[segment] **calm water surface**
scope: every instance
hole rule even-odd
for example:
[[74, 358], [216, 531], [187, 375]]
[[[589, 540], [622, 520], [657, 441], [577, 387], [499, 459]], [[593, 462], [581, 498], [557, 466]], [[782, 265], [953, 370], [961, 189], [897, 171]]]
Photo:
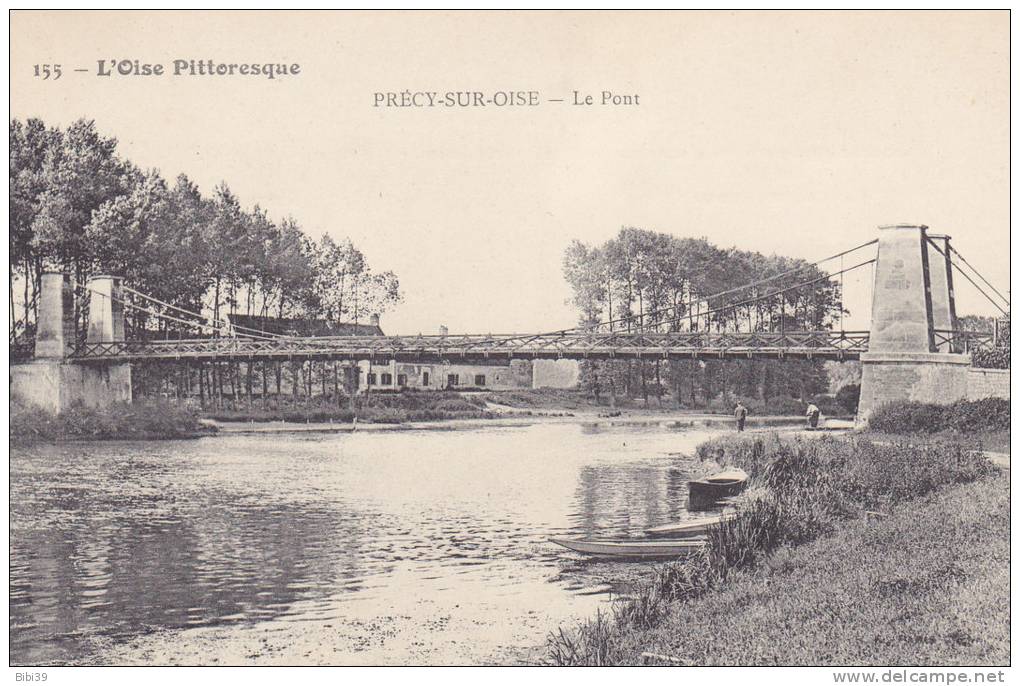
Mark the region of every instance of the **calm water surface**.
[[[328, 659], [341, 664], [356, 660], [356, 651], [369, 650], [369, 661], [440, 662], [491, 661], [521, 643], [541, 644], [549, 630], [589, 615], [608, 600], [616, 585], [639, 574], [645, 563], [588, 562], [547, 542], [549, 535], [638, 536], [645, 527], [685, 517], [686, 482], [697, 468], [690, 459], [694, 446], [719, 430], [655, 423], [539, 424], [522, 427], [318, 434], [224, 435], [192, 441], [80, 443], [15, 449], [11, 456], [11, 661], [18, 663], [103, 661], [97, 651], [154, 633], [202, 627], [251, 627], [266, 623], [313, 621], [348, 632]], [[395, 618], [423, 640], [387, 640], [385, 626]]]

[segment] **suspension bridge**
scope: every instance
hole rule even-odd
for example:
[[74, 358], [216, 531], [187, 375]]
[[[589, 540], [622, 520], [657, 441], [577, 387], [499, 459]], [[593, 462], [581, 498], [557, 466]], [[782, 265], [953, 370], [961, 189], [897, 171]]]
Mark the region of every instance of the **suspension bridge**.
[[[995, 332], [963, 331], [956, 316], [954, 276], [960, 274], [1005, 314], [1010, 302], [953, 249], [948, 236], [929, 234], [923, 225], [881, 226], [878, 238], [820, 260], [728, 290], [664, 308], [583, 326], [531, 334], [287, 336], [207, 317], [134, 290], [115, 277], [97, 276], [88, 283], [89, 309], [88, 333], [84, 341], [73, 340], [73, 289], [66, 274], [45, 274], [39, 296], [36, 339], [26, 342], [15, 327], [10, 340], [13, 360], [55, 360], [84, 369], [79, 375], [108, 377], [112, 368], [130, 369], [130, 363], [173, 360], [190, 361], [368, 360], [382, 362], [571, 359], [577, 360], [802, 358], [871, 361], [873, 370], [896, 364], [941, 373], [969, 362], [969, 353], [994, 346]], [[820, 282], [838, 283], [841, 299], [844, 274], [868, 267], [873, 271], [872, 322], [870, 330], [843, 331], [841, 302], [838, 329], [786, 330], [785, 298]], [[125, 336], [125, 312], [195, 330], [200, 335], [162, 340]], [[784, 303], [783, 315], [753, 321], [750, 314], [742, 332], [734, 313], [766, 308], [777, 302]], [[838, 268], [798, 281], [809, 270], [838, 260]], [[842, 267], [850, 254], [858, 261], [850, 267]], [[117, 393], [124, 394], [122, 377]], [[891, 395], [882, 391], [875, 400]]]

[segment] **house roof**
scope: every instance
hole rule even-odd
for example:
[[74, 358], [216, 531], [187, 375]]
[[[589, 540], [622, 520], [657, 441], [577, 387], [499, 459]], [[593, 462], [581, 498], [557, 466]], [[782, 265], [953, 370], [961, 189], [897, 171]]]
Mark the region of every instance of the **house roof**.
[[244, 328], [235, 331], [237, 336], [243, 337], [255, 331], [269, 334], [304, 337], [313, 336], [380, 336], [385, 335], [379, 325], [344, 322], [339, 322], [310, 318], [282, 318], [251, 315], [234, 314], [227, 317], [228, 322], [234, 326]]

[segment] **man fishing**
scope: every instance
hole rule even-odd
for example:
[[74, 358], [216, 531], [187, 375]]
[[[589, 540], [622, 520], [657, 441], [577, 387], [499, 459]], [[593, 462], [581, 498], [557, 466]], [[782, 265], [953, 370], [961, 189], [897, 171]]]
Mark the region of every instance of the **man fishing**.
[[747, 410], [738, 400], [734, 412], [734, 416], [736, 421], [738, 433], [743, 431], [747, 414]]
[[809, 428], [813, 429], [817, 428], [820, 414], [819, 408], [813, 403], [809, 403], [806, 412], [806, 417]]

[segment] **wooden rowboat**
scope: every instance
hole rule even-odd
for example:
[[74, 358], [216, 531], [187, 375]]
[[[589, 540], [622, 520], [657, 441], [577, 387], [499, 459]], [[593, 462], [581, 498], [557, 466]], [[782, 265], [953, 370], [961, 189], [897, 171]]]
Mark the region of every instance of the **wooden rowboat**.
[[681, 538], [704, 535], [713, 527], [718, 526], [726, 521], [730, 521], [736, 517], [736, 513], [728, 513], [719, 515], [666, 524], [646, 529], [645, 532], [648, 536], [662, 538], [666, 537]]
[[745, 489], [749, 478], [746, 472], [740, 469], [731, 469], [701, 479], [688, 482], [689, 491], [688, 510], [700, 510], [709, 509], [715, 505], [720, 499], [737, 495]]
[[582, 554], [600, 556], [627, 558], [656, 558], [677, 557], [698, 551], [707, 544], [704, 540], [665, 541], [659, 540], [655, 541], [635, 539], [601, 540], [580, 540], [560, 539], [552, 538], [551, 542]]

